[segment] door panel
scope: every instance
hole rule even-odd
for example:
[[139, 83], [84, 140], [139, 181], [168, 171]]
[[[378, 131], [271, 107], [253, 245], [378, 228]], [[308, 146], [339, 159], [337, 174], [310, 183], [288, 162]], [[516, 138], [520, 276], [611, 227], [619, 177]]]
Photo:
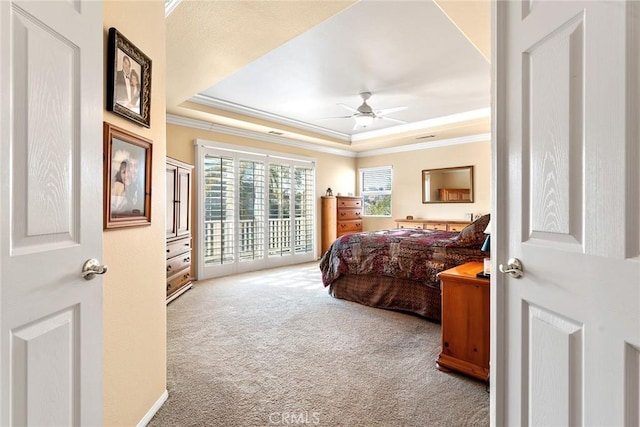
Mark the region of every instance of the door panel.
[[190, 233], [190, 212], [189, 214], [190, 208], [189, 197], [191, 189], [190, 186], [190, 179], [191, 171], [179, 168], [177, 172], [177, 186], [179, 206], [178, 211], [177, 235], [184, 235]]
[[496, 172], [494, 178], [496, 231], [492, 253], [496, 264], [506, 264], [508, 258], [518, 257], [524, 265], [524, 276], [519, 279], [500, 274], [493, 276], [492, 312], [492, 422], [497, 425], [638, 425], [638, 360], [636, 356], [640, 343], [640, 261], [637, 257], [639, 192], [638, 111], [638, 65], [638, 6], [631, 2], [567, 1], [538, 1], [534, 2], [495, 2], [497, 54], [494, 59]]
[[2, 1], [0, 5], [0, 154], [0, 337], [0, 425], [100, 425], [102, 421], [102, 279], [83, 280], [81, 272], [84, 263], [88, 258], [102, 259], [102, 92], [103, 58], [102, 5], [100, 1], [44, 2]]
[[523, 182], [524, 195], [529, 201], [529, 205], [524, 207], [523, 228], [525, 240], [536, 239], [538, 244], [582, 252], [582, 223], [583, 219], [582, 196], [584, 190], [582, 179], [583, 143], [582, 126], [584, 109], [582, 91], [583, 77], [585, 73], [583, 65], [583, 17], [582, 13], [546, 36], [525, 52], [523, 58], [523, 163], [527, 162], [529, 182]]
[[530, 424], [534, 426], [551, 425], [581, 425], [582, 401], [573, 397], [580, 395], [583, 378], [582, 362], [583, 358], [583, 326], [542, 308], [527, 304], [524, 309], [527, 316], [526, 330], [527, 334], [525, 344], [529, 351], [524, 357], [528, 360], [528, 370], [525, 381], [529, 383], [528, 387], [530, 392], [527, 407], [530, 417]]
[[175, 185], [177, 174], [177, 167], [172, 165], [166, 165], [166, 205], [165, 209], [166, 219], [166, 238], [176, 237], [177, 233], [175, 217], [176, 213], [175, 204], [176, 204], [177, 196], [175, 193]]
[[[12, 346], [12, 356], [11, 363], [13, 367], [12, 389], [16, 395], [27, 394], [26, 399], [14, 399], [12, 407], [12, 418], [15, 425], [74, 425], [79, 419], [79, 408], [74, 405], [59, 405], [60, 398], [71, 402], [78, 398], [73, 394], [78, 392], [80, 372], [75, 358], [79, 356], [75, 350], [79, 345], [77, 307], [72, 307], [46, 318], [37, 320], [14, 331], [11, 338]], [[40, 405], [30, 405], [29, 402], [38, 402]], [[47, 396], [57, 396], [53, 399]], [[46, 358], [40, 356], [46, 354]]]
[[626, 389], [625, 414], [625, 425], [632, 426], [640, 425], [640, 348], [626, 342], [626, 355], [625, 360], [627, 384]]
[[[77, 243], [79, 228], [75, 196], [78, 191], [72, 178], [78, 175], [79, 163], [73, 158], [79, 135], [75, 132], [74, 111], [79, 108], [76, 95], [79, 83], [75, 65], [78, 61], [79, 50], [62, 36], [20, 9], [15, 9], [13, 24], [14, 49], [20, 51], [21, 59], [12, 63], [14, 112], [13, 130], [12, 149], [14, 160], [13, 181], [14, 197], [22, 199], [24, 194], [28, 197], [21, 203], [15, 203], [12, 210], [15, 223], [11, 249], [13, 253], [40, 251], [52, 244], [72, 245]], [[30, 120], [21, 120], [27, 116]]]

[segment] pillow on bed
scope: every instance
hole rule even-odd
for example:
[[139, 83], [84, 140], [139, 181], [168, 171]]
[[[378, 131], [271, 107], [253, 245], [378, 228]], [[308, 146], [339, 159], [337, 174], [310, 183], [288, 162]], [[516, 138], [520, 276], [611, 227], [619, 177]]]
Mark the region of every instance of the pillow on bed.
[[484, 242], [487, 236], [484, 232], [489, 222], [490, 217], [489, 213], [479, 218], [461, 230], [457, 240], [458, 246], [471, 247], [476, 246], [480, 248]]

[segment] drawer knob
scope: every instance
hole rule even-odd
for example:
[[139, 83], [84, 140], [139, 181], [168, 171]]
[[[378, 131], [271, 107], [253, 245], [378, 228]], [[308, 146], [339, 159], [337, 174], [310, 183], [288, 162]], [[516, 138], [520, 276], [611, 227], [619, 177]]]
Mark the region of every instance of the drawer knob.
[[169, 271], [171, 270], [172, 266], [171, 265], [167, 265], [166, 270]]
[[186, 262], [190, 262], [190, 257], [187, 257], [182, 261]]

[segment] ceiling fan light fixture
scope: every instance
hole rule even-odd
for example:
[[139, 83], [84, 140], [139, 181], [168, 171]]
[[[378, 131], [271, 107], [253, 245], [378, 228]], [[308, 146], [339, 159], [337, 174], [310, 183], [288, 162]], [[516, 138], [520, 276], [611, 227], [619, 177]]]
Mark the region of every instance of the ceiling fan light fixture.
[[373, 115], [369, 115], [361, 114], [363, 115], [359, 115], [355, 116], [355, 120], [357, 125], [362, 127], [366, 127], [372, 124], [374, 119]]

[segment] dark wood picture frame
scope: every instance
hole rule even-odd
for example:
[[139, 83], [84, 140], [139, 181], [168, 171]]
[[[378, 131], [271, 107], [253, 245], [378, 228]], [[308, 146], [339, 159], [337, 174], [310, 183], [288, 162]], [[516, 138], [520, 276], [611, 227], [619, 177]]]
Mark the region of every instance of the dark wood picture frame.
[[[151, 82], [151, 60], [116, 29], [112, 27], [108, 33], [107, 78], [107, 110], [121, 115], [145, 127], [150, 128]], [[137, 85], [134, 83], [137, 78]]]
[[104, 229], [151, 225], [151, 219], [152, 141], [105, 122], [103, 128], [104, 150]]

